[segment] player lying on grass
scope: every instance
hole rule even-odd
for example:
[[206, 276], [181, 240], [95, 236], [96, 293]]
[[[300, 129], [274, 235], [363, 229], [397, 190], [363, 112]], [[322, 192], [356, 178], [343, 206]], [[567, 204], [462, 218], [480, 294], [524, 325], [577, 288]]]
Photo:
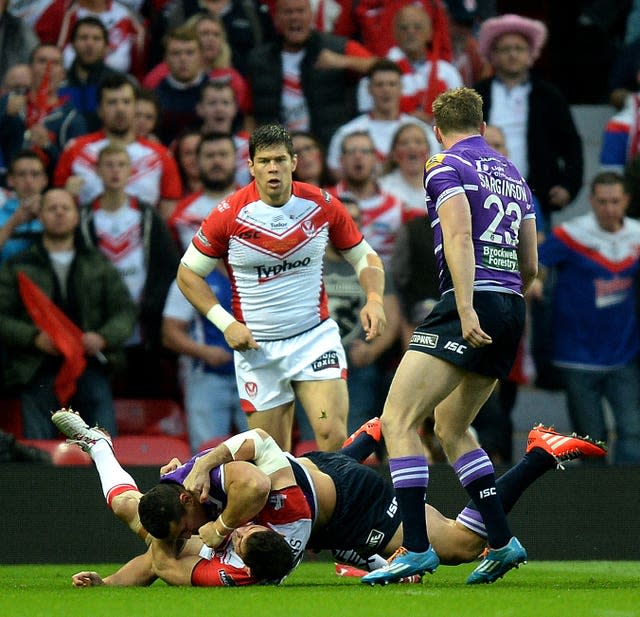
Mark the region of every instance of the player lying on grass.
[[[314, 521], [312, 534], [306, 547], [313, 549], [336, 549], [362, 556], [359, 564], [367, 569], [378, 567], [385, 561], [376, 558], [375, 553], [391, 555], [402, 545], [402, 532], [392, 487], [376, 472], [353, 459], [365, 459], [380, 438], [379, 422], [375, 421], [366, 424], [350, 438], [348, 447], [341, 453], [310, 453], [299, 459], [290, 459], [312, 509]], [[539, 425], [530, 431], [525, 457], [498, 480], [498, 490], [506, 511], [510, 511], [524, 491], [538, 478], [561, 462], [584, 456], [605, 456], [605, 447], [578, 437], [562, 435]], [[74, 586], [86, 586], [98, 584], [121, 585], [148, 584], [159, 577], [173, 584], [248, 584], [255, 581], [246, 576], [240, 581], [203, 581], [197, 576], [202, 560], [198, 555], [202, 544], [201, 539], [193, 537], [179, 554], [154, 551], [155, 541], [151, 544], [151, 556], [138, 556], [104, 581], [95, 572], [81, 572], [73, 576]], [[108, 502], [116, 514], [141, 536], [140, 521], [132, 504], [141, 498], [133, 480], [117, 463], [107, 436], [97, 429], [81, 428], [77, 421], [73, 431], [63, 431], [90, 453], [97, 467]], [[449, 565], [471, 562], [486, 548], [486, 535], [482, 519], [471, 502], [454, 520], [445, 517], [433, 507], [426, 505], [425, 510], [430, 537], [442, 563]], [[207, 498], [210, 490], [206, 483], [216, 478], [206, 468], [231, 460], [233, 450], [223, 444], [190, 464], [195, 472], [183, 481], [194, 492], [183, 498], [188, 513], [175, 513], [175, 528], [196, 533], [196, 523], [207, 518], [197, 497]], [[215, 558], [230, 546], [238, 547], [242, 556], [242, 537], [253, 529], [249, 526], [235, 531], [214, 553]], [[234, 452], [236, 457], [253, 448], [243, 436], [242, 446]], [[487, 563], [487, 583], [493, 581], [491, 564]], [[120, 507], [119, 497], [128, 499], [127, 507]], [[118, 486], [130, 488], [116, 495]], [[138, 575], [145, 567], [148, 577]], [[199, 512], [197, 521], [190, 517], [195, 512]], [[168, 469], [174, 469], [177, 464], [174, 460]], [[166, 572], [179, 573], [166, 578]]]
[[[300, 561], [311, 530], [311, 513], [306, 499], [297, 483], [288, 460], [266, 433], [252, 441], [235, 438], [226, 441], [230, 448], [242, 450], [241, 456], [254, 460], [263, 468], [240, 460], [219, 466], [211, 475], [211, 493], [203, 505], [179, 485], [180, 474], [186, 472], [175, 464], [162, 477], [162, 482], [143, 495], [132, 478], [116, 460], [109, 436], [101, 430], [89, 428], [77, 413], [63, 409], [53, 414], [52, 419], [59, 429], [90, 454], [98, 470], [106, 500], [115, 514], [149, 545], [147, 552], [131, 561], [113, 575], [101, 581], [93, 576], [93, 582], [115, 585], [148, 585], [158, 578], [175, 585], [222, 586], [280, 582]], [[91, 580], [93, 573], [81, 573], [74, 578], [74, 585]], [[223, 544], [218, 551], [204, 550], [199, 532], [212, 547]], [[266, 458], [258, 445], [274, 443]]]

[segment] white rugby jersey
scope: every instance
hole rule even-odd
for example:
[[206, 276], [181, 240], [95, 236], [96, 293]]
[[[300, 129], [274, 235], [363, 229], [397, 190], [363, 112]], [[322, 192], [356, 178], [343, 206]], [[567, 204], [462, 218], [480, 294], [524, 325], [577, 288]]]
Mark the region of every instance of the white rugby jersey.
[[68, 69], [75, 58], [75, 52], [69, 39], [72, 26], [79, 20], [88, 16], [96, 17], [103, 23], [109, 34], [108, 49], [105, 59], [105, 64], [118, 71], [125, 73], [131, 72], [132, 66], [132, 58], [137, 54], [137, 49], [144, 40], [144, 30], [136, 14], [123, 4], [111, 1], [104, 11], [95, 12], [82, 7], [72, 8], [70, 18], [71, 22], [67, 30], [68, 34], [67, 41], [58, 41], [58, 45], [64, 45], [63, 52], [64, 67]]
[[[151, 205], [157, 205], [160, 199], [179, 199], [182, 195], [182, 185], [176, 163], [168, 149], [159, 143], [137, 137], [133, 142], [125, 146], [131, 159], [132, 171], [125, 190], [127, 194]], [[53, 185], [62, 188], [69, 176], [76, 175], [82, 178], [84, 182], [79, 195], [79, 201], [81, 205], [90, 203], [103, 193], [103, 184], [96, 172], [98, 153], [109, 143], [109, 139], [103, 129], [69, 141], [62, 154], [55, 169]]]
[[[391, 194], [379, 189], [374, 195], [368, 198], [358, 200], [361, 220], [360, 228], [367, 241], [380, 257], [386, 269], [390, 269], [394, 246], [399, 229], [403, 223], [425, 213], [407, 208], [400, 199]], [[344, 182], [340, 182], [334, 187], [330, 188], [331, 193], [337, 195], [349, 193], [349, 188]]]
[[214, 207], [192, 241], [197, 249], [207, 256], [225, 259], [232, 286], [232, 307], [235, 318], [247, 325], [256, 340], [278, 340], [291, 337], [313, 328], [329, 317], [326, 295], [322, 279], [323, 256], [329, 239], [338, 250], [347, 250], [360, 243], [363, 237], [341, 202], [322, 189], [305, 183], [294, 182], [292, 195], [288, 202], [279, 207], [268, 206], [260, 198], [254, 181]]
[[212, 198], [201, 191], [199, 191], [186, 197], [180, 201], [167, 221], [169, 227], [179, 242], [180, 247], [184, 250], [186, 250], [200, 226], [202, 222], [211, 211], [221, 200]]
[[147, 274], [147, 266], [145, 262], [144, 247], [142, 236], [142, 214], [135, 199], [114, 211], [108, 211], [101, 208], [99, 199], [93, 203], [95, 231], [99, 250], [112, 262], [121, 275], [133, 300], [137, 305], [141, 301]]

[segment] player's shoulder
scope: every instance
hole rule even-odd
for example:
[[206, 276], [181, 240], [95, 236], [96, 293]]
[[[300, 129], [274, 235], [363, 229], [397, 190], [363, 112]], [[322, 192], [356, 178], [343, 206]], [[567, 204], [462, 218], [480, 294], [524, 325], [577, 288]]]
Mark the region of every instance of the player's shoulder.
[[323, 188], [310, 184], [298, 181], [294, 181], [292, 185], [292, 191], [293, 195], [302, 199], [306, 199], [314, 202], [321, 206], [326, 204], [327, 205], [334, 204], [338, 201], [336, 197]]
[[425, 173], [429, 174], [433, 171], [439, 168], [443, 168], [449, 165], [454, 161], [450, 153], [444, 151], [432, 155], [427, 160], [425, 164]]

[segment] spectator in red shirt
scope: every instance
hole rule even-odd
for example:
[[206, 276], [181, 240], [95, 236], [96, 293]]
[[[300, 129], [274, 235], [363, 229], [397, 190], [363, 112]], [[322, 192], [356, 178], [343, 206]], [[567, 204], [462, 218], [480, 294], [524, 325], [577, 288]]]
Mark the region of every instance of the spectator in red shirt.
[[167, 149], [159, 143], [135, 136], [135, 111], [136, 91], [125, 76], [114, 75], [102, 82], [98, 92], [98, 113], [103, 123], [102, 129], [71, 141], [62, 153], [54, 174], [53, 182], [55, 186], [65, 187], [76, 195], [81, 205], [90, 203], [103, 192], [102, 182], [96, 171], [99, 151], [110, 141], [118, 141], [124, 144], [131, 159], [132, 173], [126, 187], [127, 194], [141, 199], [157, 207], [165, 218], [169, 216], [177, 201], [182, 195], [182, 184], [175, 160]]
[[103, 23], [109, 34], [109, 50], [105, 61], [107, 65], [116, 70], [126, 73], [133, 73], [138, 78], [144, 61], [145, 47], [145, 30], [137, 15], [124, 4], [115, 0], [54, 0], [38, 19], [35, 25], [35, 30], [41, 41], [55, 44], [64, 50], [65, 66], [69, 67], [75, 55], [70, 43], [73, 26], [79, 19], [89, 16], [97, 17]]
[[[386, 55], [389, 50], [394, 44], [394, 37], [392, 27], [394, 17], [397, 11], [407, 5], [417, 3], [411, 0], [342, 0], [343, 9], [336, 24], [334, 32], [339, 35], [350, 37], [359, 40], [374, 54], [381, 57]], [[433, 47], [439, 58], [448, 61], [452, 60], [452, 48], [448, 21], [442, 0], [421, 0], [419, 1], [430, 16], [433, 24], [434, 34]]]

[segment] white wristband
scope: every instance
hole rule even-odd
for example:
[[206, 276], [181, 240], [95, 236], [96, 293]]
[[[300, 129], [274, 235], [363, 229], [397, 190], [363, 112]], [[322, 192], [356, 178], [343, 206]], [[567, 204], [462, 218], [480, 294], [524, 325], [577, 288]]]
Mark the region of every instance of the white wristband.
[[236, 321], [234, 317], [229, 313], [218, 303], [213, 306], [206, 314], [206, 318], [218, 328], [223, 333], [230, 324]]

